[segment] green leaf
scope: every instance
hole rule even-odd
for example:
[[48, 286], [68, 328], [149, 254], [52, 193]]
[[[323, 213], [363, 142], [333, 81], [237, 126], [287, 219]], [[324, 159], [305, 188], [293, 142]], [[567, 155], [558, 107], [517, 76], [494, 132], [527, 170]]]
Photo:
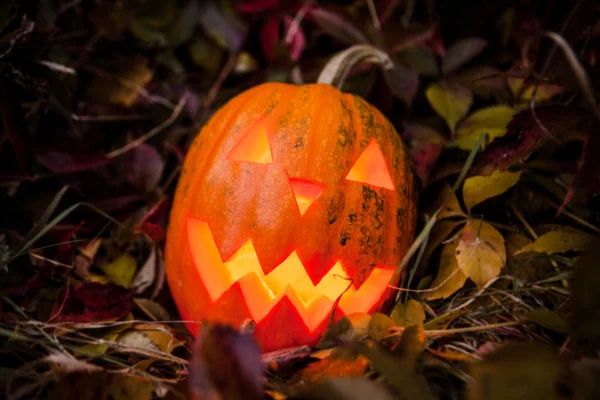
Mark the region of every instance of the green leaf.
[[421, 304], [417, 301], [413, 299], [409, 299], [407, 303], [398, 303], [395, 307], [391, 314], [391, 318], [397, 326], [406, 327], [412, 325], [422, 325], [426, 317], [425, 313]]
[[547, 254], [563, 253], [569, 251], [581, 251], [587, 248], [593, 238], [593, 236], [585, 232], [572, 228], [562, 227], [546, 233], [540, 236], [532, 243], [524, 247], [515, 253], [515, 255], [530, 251]]
[[116, 284], [126, 288], [130, 288], [137, 267], [136, 265], [136, 261], [130, 254], [126, 254], [120, 256], [112, 262], [104, 265], [100, 267], [104, 272], [108, 279]]
[[463, 273], [480, 287], [484, 286], [492, 279], [496, 278], [499, 274], [506, 261], [506, 254], [503, 236], [491, 225], [482, 221], [470, 220], [462, 230], [461, 235], [456, 250], [456, 260]]
[[463, 188], [463, 197], [466, 208], [470, 212], [474, 206], [488, 199], [504, 193], [518, 182], [521, 175], [521, 171], [515, 172], [503, 172], [499, 170], [495, 170], [490, 176], [476, 176], [466, 179]]
[[559, 375], [560, 367], [558, 355], [554, 349], [546, 345], [525, 343], [513, 343], [504, 345], [485, 356], [483, 360], [472, 365], [471, 369], [473, 380], [469, 385], [468, 398], [472, 400], [529, 400], [533, 399], [558, 400], [557, 387], [557, 379]]
[[462, 66], [482, 52], [484, 50], [488, 43], [483, 39], [475, 37], [461, 39], [452, 44], [448, 50], [442, 62], [442, 72], [446, 74], [455, 70]]
[[473, 100], [473, 95], [470, 90], [462, 86], [445, 82], [430, 84], [425, 93], [427, 98], [431, 106], [446, 122], [450, 130], [454, 133], [457, 124], [468, 112]]
[[455, 254], [457, 245], [456, 242], [452, 242], [445, 245], [440, 258], [439, 269], [438, 273], [435, 279], [430, 285], [434, 290], [422, 293], [422, 297], [427, 300], [443, 299], [448, 297], [460, 289], [465, 283], [467, 278], [458, 265]]
[[477, 142], [481, 134], [486, 133], [489, 135], [489, 143], [496, 138], [502, 136], [507, 132], [506, 128], [515, 113], [515, 110], [505, 105], [498, 105], [485, 108], [476, 111], [469, 115], [465, 120], [461, 122], [457, 129], [455, 144], [460, 148], [467, 151], [472, 149]]

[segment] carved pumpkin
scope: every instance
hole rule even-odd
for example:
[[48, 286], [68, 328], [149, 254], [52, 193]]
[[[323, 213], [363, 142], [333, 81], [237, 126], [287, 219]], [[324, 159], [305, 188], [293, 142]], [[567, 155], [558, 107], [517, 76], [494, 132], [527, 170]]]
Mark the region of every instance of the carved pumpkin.
[[[255, 335], [263, 351], [304, 344], [314, 345], [326, 329], [332, 312], [335, 320], [346, 314], [383, 310], [396, 292], [387, 285], [396, 285], [401, 274], [393, 274], [414, 238], [415, 194], [409, 160], [397, 132], [383, 115], [358, 96], [346, 94], [327, 84], [292, 85], [268, 82], [237, 96], [217, 112], [202, 129], [189, 150], [174, 200], [166, 244], [166, 272], [171, 290], [182, 319], [225, 323], [238, 326], [249, 319], [256, 321]], [[200, 324], [188, 323], [188, 329], [196, 335]]]

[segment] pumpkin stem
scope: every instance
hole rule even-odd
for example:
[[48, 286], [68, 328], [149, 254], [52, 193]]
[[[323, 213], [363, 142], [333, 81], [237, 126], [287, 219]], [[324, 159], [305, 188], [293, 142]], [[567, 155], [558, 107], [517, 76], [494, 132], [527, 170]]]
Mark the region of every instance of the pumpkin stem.
[[329, 84], [340, 89], [352, 68], [357, 65], [363, 63], [370, 63], [378, 65], [384, 70], [394, 69], [394, 65], [388, 54], [381, 50], [369, 44], [358, 44], [338, 53], [325, 65], [318, 78], [317, 83]]

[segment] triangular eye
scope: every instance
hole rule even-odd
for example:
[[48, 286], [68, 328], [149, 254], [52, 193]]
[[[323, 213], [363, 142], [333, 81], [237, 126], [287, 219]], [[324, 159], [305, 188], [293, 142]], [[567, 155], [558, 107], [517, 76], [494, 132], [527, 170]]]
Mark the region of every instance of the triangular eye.
[[303, 215], [313, 202], [319, 197], [325, 187], [322, 184], [301, 179], [294, 178], [290, 178], [289, 182], [291, 186], [299, 209], [301, 215]]
[[380, 148], [375, 140], [372, 140], [357, 160], [346, 177], [347, 180], [359, 182], [377, 187], [382, 187], [387, 189], [394, 190], [394, 185], [390, 174], [388, 170], [384, 156]]
[[264, 124], [259, 125], [254, 127], [244, 136], [242, 138], [229, 154], [228, 158], [233, 161], [241, 161], [258, 163], [263, 164], [268, 164], [272, 163], [272, 158], [271, 147], [268, 139], [266, 130]]

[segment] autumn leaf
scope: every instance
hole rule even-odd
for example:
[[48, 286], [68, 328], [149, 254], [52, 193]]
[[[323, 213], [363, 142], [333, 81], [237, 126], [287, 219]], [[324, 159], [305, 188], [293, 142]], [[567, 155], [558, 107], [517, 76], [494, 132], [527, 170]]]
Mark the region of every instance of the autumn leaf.
[[56, 322], [92, 322], [117, 320], [127, 315], [131, 309], [131, 300], [132, 296], [131, 292], [121, 287], [114, 284], [102, 284], [94, 282], [84, 282], [74, 287], [68, 287], [62, 290], [59, 295], [52, 311], [51, 321]]
[[369, 328], [371, 315], [366, 313], [353, 313], [343, 317], [332, 325], [325, 333], [315, 347], [319, 348], [335, 347], [340, 341], [349, 341], [367, 336], [369, 332]]
[[428, 126], [420, 124], [411, 124], [405, 127], [405, 136], [410, 144], [410, 154], [413, 161], [414, 168], [417, 175], [423, 182], [427, 182], [431, 172], [444, 147], [445, 140], [441, 134], [432, 128]]
[[475, 37], [470, 37], [458, 40], [449, 47], [445, 57], [444, 58], [442, 64], [442, 72], [446, 74], [457, 69], [468, 62], [482, 52], [488, 44], [485, 40]]
[[373, 368], [381, 373], [387, 380], [390, 385], [406, 400], [429, 400], [434, 398], [430, 391], [424, 378], [416, 373], [416, 362], [423, 350], [425, 338], [422, 326], [413, 325], [408, 327], [403, 331], [398, 348], [394, 354], [379, 346], [367, 346], [360, 343], [355, 344], [356, 349], [371, 361]]
[[470, 220], [462, 230], [461, 235], [456, 250], [456, 260], [463, 273], [480, 287], [484, 286], [492, 279], [496, 278], [499, 274], [506, 261], [506, 254], [505, 250], [504, 239], [500, 233], [491, 225], [485, 221]]
[[263, 398], [263, 374], [260, 356], [260, 349], [251, 334], [242, 334], [229, 326], [218, 325], [214, 326], [205, 326], [195, 343], [190, 368], [190, 387], [196, 398], [220, 398], [224, 400], [234, 400], [242, 398], [251, 400]]
[[425, 313], [421, 304], [417, 301], [413, 299], [409, 299], [407, 303], [398, 303], [395, 307], [391, 313], [391, 318], [397, 326], [406, 327], [412, 325], [422, 325], [426, 317]]
[[511, 120], [515, 112], [513, 109], [505, 105], [497, 105], [478, 110], [469, 115], [465, 120], [461, 122], [457, 128], [455, 144], [461, 149], [469, 151], [473, 148], [479, 139], [480, 135], [487, 133], [489, 137], [490, 142], [496, 138], [502, 136], [506, 133], [507, 127]]
[[564, 227], [560, 227], [538, 237], [535, 241], [517, 251], [515, 255], [531, 251], [539, 253], [548, 254], [563, 253], [569, 251], [581, 251], [587, 248], [593, 237], [589, 234], [583, 231], [578, 230], [574, 228]]
[[556, 332], [567, 333], [568, 330], [567, 325], [567, 321], [560, 315], [556, 312], [547, 309], [539, 308], [526, 312], [524, 315], [527, 319], [545, 328]]
[[440, 256], [439, 270], [435, 279], [430, 285], [433, 290], [423, 293], [422, 297], [427, 300], [443, 299], [448, 297], [460, 289], [465, 283], [467, 278], [459, 266], [455, 255], [457, 246], [456, 242], [452, 242], [445, 245]]
[[538, 83], [524, 84], [525, 82], [524, 78], [510, 77], [507, 80], [508, 85], [513, 95], [516, 96], [520, 95], [520, 100], [527, 103], [531, 100], [535, 93], [535, 102], [542, 102], [550, 99], [560, 93], [564, 89], [560, 86], [547, 83]]
[[482, 361], [473, 364], [471, 369], [473, 380], [469, 383], [468, 398], [472, 400], [502, 400], [506, 399], [519, 400], [541, 399], [552, 400], [559, 400], [558, 394], [556, 390], [560, 367], [558, 355], [554, 349], [542, 344], [520, 343], [510, 343], [501, 346], [484, 357]]
[[535, 108], [535, 117], [531, 110], [523, 111], [515, 115], [508, 125], [506, 134], [489, 145], [481, 155], [476, 167], [480, 175], [490, 175], [495, 169], [505, 170], [513, 164], [527, 160], [531, 154], [552, 138], [559, 140], [569, 132], [578, 131], [585, 132], [588, 128], [590, 119], [588, 113], [576, 107], [554, 106], [544, 106]]
[[472, 207], [488, 199], [504, 193], [518, 182], [522, 171], [514, 172], [507, 172], [495, 171], [489, 176], [474, 176], [466, 179], [463, 188], [463, 199], [466, 207], [469, 212], [471, 211]]
[[448, 218], [457, 217], [466, 217], [466, 216], [461, 207], [455, 194], [450, 185], [446, 183], [442, 187], [435, 203], [435, 209], [440, 209], [437, 217], [439, 221], [440, 220]]
[[329, 378], [363, 376], [369, 365], [368, 360], [363, 356], [359, 354], [345, 354], [342, 356], [336, 353], [334, 353], [323, 359], [311, 363], [305, 368], [299, 372], [299, 378], [304, 383], [312, 383], [324, 380]]
[[361, 400], [367, 398], [375, 398], [381, 400], [396, 400], [395, 396], [391, 394], [385, 386], [365, 377], [337, 377], [328, 379], [323, 382], [311, 385], [299, 392], [294, 398], [320, 400], [340, 399], [349, 400]]
[[573, 278], [572, 312], [569, 321], [569, 331], [571, 335], [577, 343], [593, 349], [600, 349], [600, 270], [598, 267], [598, 260], [600, 260], [600, 238], [596, 237], [589, 244], [587, 248], [578, 258]]
[[126, 288], [130, 287], [136, 271], [136, 261], [130, 254], [125, 254], [118, 257], [112, 262], [105, 264], [100, 267], [111, 282]]
[[374, 313], [371, 317], [368, 328], [369, 336], [378, 341], [382, 340], [388, 333], [389, 329], [394, 325], [395, 321], [391, 318], [384, 314], [380, 313]]
[[430, 84], [425, 93], [427, 98], [431, 106], [446, 122], [451, 132], [455, 132], [456, 125], [468, 112], [473, 100], [473, 95], [471, 91], [464, 87], [456, 84], [452, 84], [445, 82]]

